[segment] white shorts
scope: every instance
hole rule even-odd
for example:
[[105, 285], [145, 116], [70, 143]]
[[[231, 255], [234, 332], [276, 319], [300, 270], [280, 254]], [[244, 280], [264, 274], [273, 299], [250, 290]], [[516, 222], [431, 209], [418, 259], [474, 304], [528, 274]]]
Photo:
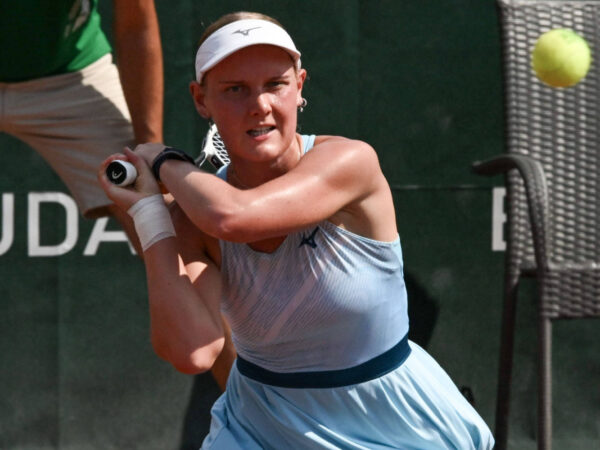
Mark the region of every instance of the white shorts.
[[16, 83], [0, 83], [0, 132], [5, 132], [28, 144], [44, 158], [64, 182], [84, 215], [91, 216], [97, 215], [98, 209], [111, 203], [98, 184], [96, 175], [100, 164], [108, 155], [122, 151], [123, 147], [133, 145], [134, 139], [130, 116], [120, 82], [118, 71], [112, 60], [112, 55], [108, 54], [80, 71]]

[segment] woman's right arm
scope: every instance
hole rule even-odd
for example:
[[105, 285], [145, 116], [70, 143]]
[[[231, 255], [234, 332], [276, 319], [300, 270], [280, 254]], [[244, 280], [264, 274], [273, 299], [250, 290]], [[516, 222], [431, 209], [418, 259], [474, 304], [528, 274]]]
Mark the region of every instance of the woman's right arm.
[[[151, 325], [151, 340], [157, 355], [170, 362], [178, 371], [191, 374], [209, 370], [223, 348], [224, 334], [220, 311], [220, 273], [216, 266], [206, 254], [206, 247], [199, 231], [178, 208], [171, 212], [175, 218], [177, 236], [165, 237], [146, 247], [143, 256], [146, 269]], [[98, 176], [101, 185], [109, 197], [122, 209], [126, 211], [141, 200], [159, 194], [159, 188], [147, 164], [131, 151], [126, 150], [126, 155], [135, 166], [139, 175], [133, 188], [122, 188], [110, 183], [105, 174], [105, 168], [113, 160], [124, 156], [114, 154], [102, 164]], [[166, 208], [160, 200], [157, 207]], [[162, 211], [169, 218], [166, 209]]]
[[220, 274], [217, 268], [202, 250], [197, 249], [192, 260], [190, 251], [180, 251], [181, 240], [174, 238], [168, 238], [157, 242], [144, 252], [149, 299], [152, 345], [159, 356], [168, 361], [179, 371], [190, 374], [200, 373], [210, 369], [223, 348], [224, 334], [219, 310], [220, 292]]

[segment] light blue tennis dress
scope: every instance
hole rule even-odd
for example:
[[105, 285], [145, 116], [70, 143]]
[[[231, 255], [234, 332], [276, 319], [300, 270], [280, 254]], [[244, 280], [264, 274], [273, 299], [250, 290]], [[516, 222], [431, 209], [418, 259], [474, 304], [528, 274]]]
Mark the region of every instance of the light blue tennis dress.
[[[223, 289], [223, 312], [230, 324], [238, 357], [229, 377], [226, 391], [213, 405], [211, 429], [201, 449], [235, 450], [272, 449], [416, 449], [492, 449], [494, 442], [490, 430], [443, 370], [423, 349], [408, 340], [407, 296], [403, 276], [402, 254], [399, 238], [391, 242], [380, 242], [351, 233], [326, 221], [289, 235], [273, 253], [256, 252], [245, 244], [221, 241]], [[302, 136], [306, 152], [313, 146], [315, 136]], [[218, 175], [226, 178], [225, 167]]]

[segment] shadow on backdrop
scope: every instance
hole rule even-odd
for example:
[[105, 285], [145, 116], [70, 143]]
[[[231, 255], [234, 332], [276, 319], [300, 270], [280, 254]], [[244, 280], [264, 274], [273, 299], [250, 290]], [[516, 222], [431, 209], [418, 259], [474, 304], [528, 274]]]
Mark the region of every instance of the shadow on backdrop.
[[408, 297], [408, 313], [410, 322], [409, 339], [426, 349], [430, 341], [439, 313], [439, 308], [438, 303], [427, 291], [423, 286], [419, 284], [414, 276], [409, 273], [405, 272], [404, 276]]

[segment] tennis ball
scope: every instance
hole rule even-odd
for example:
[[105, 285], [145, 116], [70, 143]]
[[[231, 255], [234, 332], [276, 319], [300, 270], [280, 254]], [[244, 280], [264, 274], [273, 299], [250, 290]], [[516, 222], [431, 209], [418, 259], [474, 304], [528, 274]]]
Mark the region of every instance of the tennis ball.
[[591, 54], [590, 49], [585, 39], [569, 29], [560, 28], [547, 31], [538, 38], [532, 53], [532, 67], [538, 78], [547, 85], [554, 87], [568, 87], [577, 84], [588, 72], [591, 62]]

